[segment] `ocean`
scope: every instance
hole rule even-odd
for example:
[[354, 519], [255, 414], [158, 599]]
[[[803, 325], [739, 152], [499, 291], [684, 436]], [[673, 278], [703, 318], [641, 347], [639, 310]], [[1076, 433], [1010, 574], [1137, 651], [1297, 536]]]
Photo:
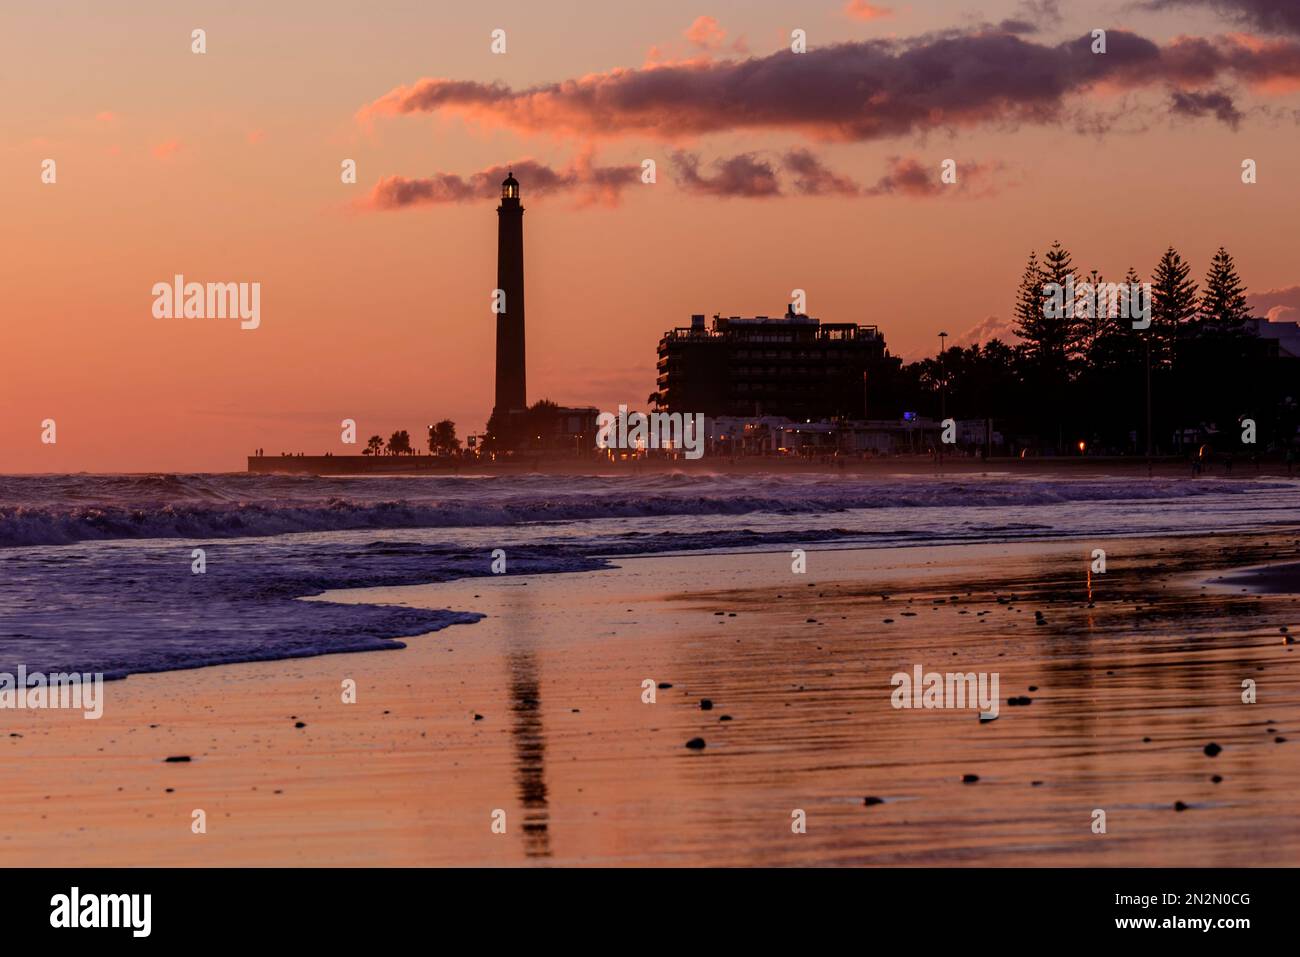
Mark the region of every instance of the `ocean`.
[[[108, 678], [228, 663], [402, 647], [402, 639], [478, 620], [475, 608], [437, 610], [300, 601], [331, 589], [402, 585], [490, 575], [493, 549], [505, 550], [508, 575], [598, 569], [621, 556], [676, 552], [813, 549], [1249, 531], [1300, 523], [1300, 481], [1284, 479], [1218, 479], [964, 475], [956, 477], [666, 474], [619, 477], [532, 475], [381, 477], [265, 476], [238, 474], [0, 476], [0, 670], [103, 672]], [[194, 574], [194, 549], [203, 549], [205, 573]]]

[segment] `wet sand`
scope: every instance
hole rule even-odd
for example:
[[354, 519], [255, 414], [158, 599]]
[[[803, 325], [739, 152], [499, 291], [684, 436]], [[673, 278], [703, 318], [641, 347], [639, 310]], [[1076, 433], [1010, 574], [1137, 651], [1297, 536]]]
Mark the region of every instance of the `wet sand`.
[[[408, 641], [405, 649], [137, 676], [106, 685], [105, 716], [97, 723], [68, 712], [0, 712], [0, 739], [9, 772], [0, 824], [0, 865], [1145, 865], [1239, 866], [1300, 864], [1300, 675], [1288, 633], [1300, 633], [1300, 595], [1208, 584], [1226, 570], [1297, 561], [1300, 534], [1251, 536], [808, 552], [808, 574], [792, 574], [789, 552], [620, 559], [613, 570], [577, 575], [515, 576], [328, 595], [331, 600], [387, 601], [486, 612], [486, 619]], [[974, 710], [898, 710], [891, 706], [890, 676], [920, 663], [926, 671], [999, 672], [999, 719], [982, 724]], [[1088, 573], [1093, 547], [1107, 549], [1107, 573]], [[207, 834], [190, 832], [195, 808], [206, 811]], [[1245, 679], [1256, 681], [1258, 704], [1241, 703]], [[341, 702], [343, 680], [357, 682], [356, 704]], [[1093, 834], [1094, 809], [1106, 811], [1106, 834]], [[656, 703], [642, 703], [644, 680], [656, 684]], [[796, 809], [806, 813], [806, 833], [791, 832]], [[496, 809], [505, 811], [506, 834], [491, 830]]]

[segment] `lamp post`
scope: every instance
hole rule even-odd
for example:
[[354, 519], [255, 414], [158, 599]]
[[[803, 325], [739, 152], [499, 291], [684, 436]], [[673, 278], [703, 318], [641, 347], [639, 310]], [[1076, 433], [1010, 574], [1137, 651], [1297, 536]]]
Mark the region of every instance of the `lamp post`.
[[947, 333], [943, 331], [939, 332], [940, 346], [938, 360], [941, 400], [941, 416], [939, 441], [937, 445], [938, 455], [938, 464], [941, 471], [943, 462], [942, 453], [943, 441], [942, 437], [943, 421], [946, 417], [946, 375], [944, 367], [944, 358]]
[[1148, 479], [1152, 478], [1152, 430], [1151, 399], [1151, 373], [1150, 338], [1149, 334], [1144, 337], [1145, 343], [1146, 409], [1146, 455], [1148, 470]]

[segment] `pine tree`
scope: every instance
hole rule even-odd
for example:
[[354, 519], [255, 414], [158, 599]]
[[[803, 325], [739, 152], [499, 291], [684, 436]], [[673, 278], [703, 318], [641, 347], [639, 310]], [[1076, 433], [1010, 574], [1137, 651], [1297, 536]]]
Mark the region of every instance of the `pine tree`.
[[1173, 362], [1174, 345], [1187, 325], [1197, 313], [1197, 284], [1188, 278], [1190, 266], [1171, 245], [1163, 255], [1153, 274], [1151, 300], [1152, 326], [1142, 334], [1151, 336], [1152, 362], [1158, 366]]
[[1107, 311], [1110, 307], [1109, 300], [1101, 294], [1105, 279], [1097, 269], [1092, 269], [1084, 281], [1090, 285], [1092, 290], [1091, 295], [1076, 305], [1079, 341], [1077, 345], [1079, 353], [1086, 353], [1102, 330], [1103, 325], [1108, 318]]
[[1019, 286], [1013, 311], [1016, 333], [1026, 343], [1027, 349], [1032, 355], [1036, 350], [1036, 345], [1042, 340], [1044, 319], [1042, 304], [1042, 286], [1043, 282], [1042, 269], [1035, 252], [1031, 252]]
[[[1079, 318], [1074, 303], [1067, 298], [1065, 314], [1055, 318], [1046, 318], [1046, 302], [1049, 297], [1044, 293], [1042, 299], [1044, 314], [1044, 334], [1040, 346], [1042, 357], [1049, 365], [1062, 367], [1082, 352], [1087, 337], [1091, 330], [1091, 319]], [[1068, 282], [1072, 285], [1074, 267], [1070, 253], [1062, 247], [1059, 241], [1054, 241], [1044, 257], [1042, 268], [1043, 284], [1056, 284], [1064, 289]]]
[[1234, 261], [1222, 245], [1215, 254], [1206, 278], [1205, 292], [1201, 300], [1200, 313], [1203, 322], [1213, 324], [1213, 331], [1225, 333], [1238, 333], [1244, 329], [1245, 321], [1252, 316], [1247, 303], [1244, 286], [1237, 273]]

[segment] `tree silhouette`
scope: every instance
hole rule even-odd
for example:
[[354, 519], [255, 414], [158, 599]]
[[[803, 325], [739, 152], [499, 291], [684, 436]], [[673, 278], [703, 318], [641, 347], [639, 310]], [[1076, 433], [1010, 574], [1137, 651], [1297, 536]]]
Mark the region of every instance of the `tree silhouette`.
[[413, 450], [410, 443], [410, 438], [407, 430], [400, 430], [393, 433], [388, 440], [388, 448], [389, 454], [395, 455], [412, 454]]
[[430, 451], [436, 454], [454, 454], [459, 450], [461, 443], [455, 432], [455, 424], [452, 420], [444, 419], [429, 428], [428, 444]]
[[1220, 246], [1213, 259], [1206, 279], [1205, 291], [1201, 299], [1200, 314], [1203, 322], [1212, 323], [1215, 331], [1226, 333], [1239, 333], [1251, 315], [1245, 294], [1245, 288], [1238, 275], [1233, 260], [1224, 247]]

